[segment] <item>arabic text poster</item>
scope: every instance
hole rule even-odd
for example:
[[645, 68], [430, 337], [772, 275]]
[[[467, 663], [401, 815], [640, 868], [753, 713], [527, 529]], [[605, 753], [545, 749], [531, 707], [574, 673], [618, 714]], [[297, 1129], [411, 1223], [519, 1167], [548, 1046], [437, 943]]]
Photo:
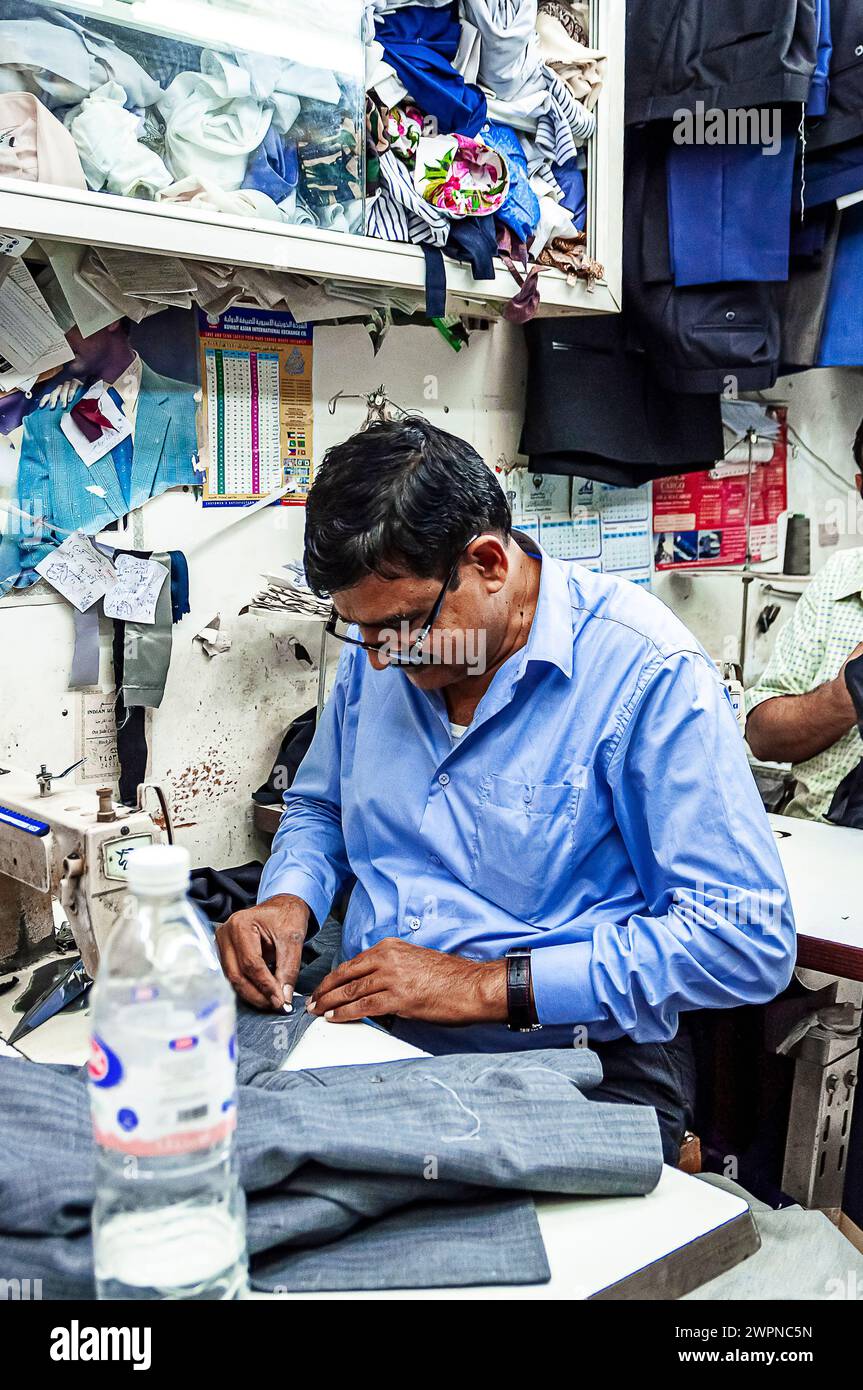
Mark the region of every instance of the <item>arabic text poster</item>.
[[234, 308], [212, 322], [203, 313], [200, 317], [202, 376], [205, 384], [206, 422], [209, 458], [203, 500], [205, 506], [243, 505], [265, 496], [286, 482], [289, 486], [284, 502], [302, 505], [306, 500], [313, 474], [312, 326], [295, 323], [289, 313]]

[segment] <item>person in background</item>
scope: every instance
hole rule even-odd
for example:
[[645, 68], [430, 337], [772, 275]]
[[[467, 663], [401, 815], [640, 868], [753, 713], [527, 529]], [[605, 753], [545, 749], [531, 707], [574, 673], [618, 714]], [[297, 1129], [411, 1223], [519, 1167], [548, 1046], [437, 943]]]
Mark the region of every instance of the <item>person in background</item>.
[[[863, 547], [855, 547], [835, 554], [804, 589], [787, 624], [780, 631], [770, 661], [756, 684], [746, 694], [747, 721], [746, 737], [753, 756], [762, 761], [791, 763], [797, 783], [794, 797], [784, 813], [817, 820], [827, 811], [838, 784], [860, 761], [861, 747], [854, 706], [845, 682], [845, 668], [850, 660], [863, 654]], [[863, 420], [853, 444], [857, 491], [863, 491]]]
[[304, 564], [311, 587], [334, 602], [329, 629], [345, 643], [336, 681], [309, 750], [289, 791], [255, 908], [238, 911], [216, 933], [223, 967], [243, 1000], [262, 1009], [282, 1008], [291, 999], [304, 939], [351, 876], [356, 879], [345, 916], [341, 963], [318, 985], [306, 1008], [335, 1024], [368, 1017], [433, 1054], [590, 1044], [602, 1062], [603, 1079], [590, 1098], [655, 1106], [667, 1161], [674, 1162], [693, 1108], [694, 1070], [686, 1012], [770, 1000], [788, 984], [794, 960], [794, 926], [782, 869], [728, 697], [713, 664], [672, 612], [638, 585], [554, 559], [512, 527], [509, 506], [497, 479], [471, 445], [417, 418], [376, 425], [329, 450], [308, 498]]

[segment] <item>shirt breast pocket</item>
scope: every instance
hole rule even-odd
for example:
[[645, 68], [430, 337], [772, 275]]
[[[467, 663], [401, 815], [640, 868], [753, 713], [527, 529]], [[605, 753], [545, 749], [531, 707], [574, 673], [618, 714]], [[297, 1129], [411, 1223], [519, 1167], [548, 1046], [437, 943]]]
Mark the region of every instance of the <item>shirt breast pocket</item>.
[[520, 920], [540, 925], [568, 893], [571, 876], [577, 809], [586, 778], [585, 768], [573, 768], [568, 783], [529, 783], [495, 775], [485, 776], [481, 790], [474, 847], [471, 888]]

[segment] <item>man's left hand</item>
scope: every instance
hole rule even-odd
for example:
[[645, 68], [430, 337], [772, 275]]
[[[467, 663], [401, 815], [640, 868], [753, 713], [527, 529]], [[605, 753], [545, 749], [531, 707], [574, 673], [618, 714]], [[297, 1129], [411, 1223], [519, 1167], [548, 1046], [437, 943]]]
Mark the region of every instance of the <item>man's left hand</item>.
[[369, 1017], [392, 1015], [443, 1024], [470, 1024], [480, 1022], [506, 1022], [507, 1016], [506, 961], [478, 962], [415, 945], [398, 938], [387, 938], [337, 967], [320, 983], [307, 1004], [308, 1011], [332, 1022], [346, 1022]]

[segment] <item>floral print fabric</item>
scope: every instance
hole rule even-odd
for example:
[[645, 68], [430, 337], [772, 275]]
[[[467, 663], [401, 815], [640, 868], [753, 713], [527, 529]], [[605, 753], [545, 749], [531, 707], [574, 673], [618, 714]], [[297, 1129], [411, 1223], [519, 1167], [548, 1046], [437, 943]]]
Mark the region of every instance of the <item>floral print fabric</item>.
[[419, 138], [413, 180], [422, 197], [433, 206], [452, 217], [484, 216], [496, 212], [505, 200], [509, 185], [509, 169], [502, 153], [491, 148], [482, 139], [453, 134]]

